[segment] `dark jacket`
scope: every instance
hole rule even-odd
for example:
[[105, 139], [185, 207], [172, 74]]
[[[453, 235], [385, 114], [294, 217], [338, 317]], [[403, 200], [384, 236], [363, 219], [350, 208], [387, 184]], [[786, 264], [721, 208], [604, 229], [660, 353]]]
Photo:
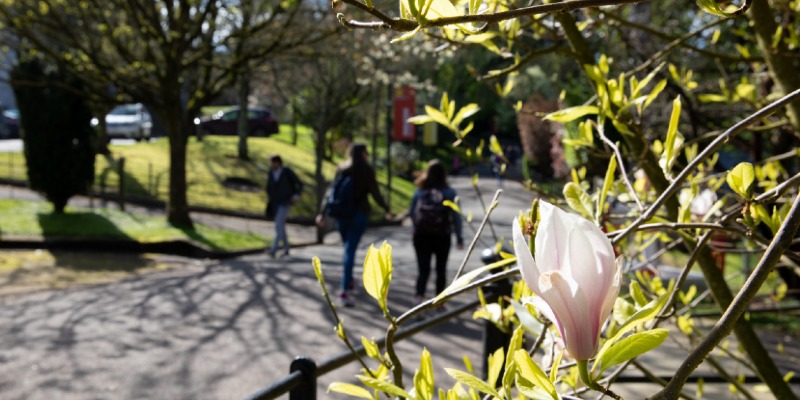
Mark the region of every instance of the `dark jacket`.
[[[341, 175], [351, 175], [353, 178], [353, 187], [354, 195], [358, 210], [368, 214], [371, 209], [368, 197], [371, 195], [375, 202], [387, 213], [391, 212], [380, 192], [374, 169], [367, 163], [359, 165], [357, 169], [351, 165], [340, 167], [337, 171], [335, 180]], [[321, 206], [321, 210], [325, 210], [328, 196], [327, 193]], [[332, 190], [332, 184], [328, 191]]]
[[292, 170], [284, 166], [277, 182], [273, 177], [273, 171], [268, 171], [267, 184], [267, 193], [270, 203], [277, 206], [290, 204], [292, 197], [296, 195], [299, 196], [301, 193], [303, 188], [303, 184]]
[[[460, 214], [451, 208], [451, 225], [448, 226], [447, 234], [449, 235], [454, 232], [456, 236], [457, 244], [463, 245], [463, 222]], [[417, 189], [413, 195], [409, 209], [408, 214], [413, 216], [416, 208], [417, 202], [419, 202], [423, 195], [425, 190], [423, 189]], [[457, 195], [456, 191], [448, 186], [440, 189], [445, 200], [448, 200], [457, 203], [456, 199]], [[448, 229], [452, 226], [455, 230]], [[415, 218], [411, 218], [413, 224]], [[415, 230], [414, 234], [416, 234], [416, 225]]]

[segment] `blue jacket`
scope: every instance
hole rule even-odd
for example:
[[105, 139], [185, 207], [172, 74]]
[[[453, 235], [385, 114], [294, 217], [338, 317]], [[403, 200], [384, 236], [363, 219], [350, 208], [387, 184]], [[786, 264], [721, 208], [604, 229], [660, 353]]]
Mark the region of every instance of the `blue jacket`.
[[[453, 226], [457, 241], [457, 244], [462, 245], [464, 244], [462, 231], [463, 222], [460, 214], [454, 210], [451, 209]], [[424, 189], [418, 189], [414, 192], [408, 212], [408, 215], [413, 216], [417, 203], [424, 193]], [[452, 188], [448, 186], [441, 190], [444, 199], [449, 201], [456, 202], [457, 192]], [[447, 233], [449, 234], [454, 231], [450, 228]], [[412, 217], [412, 223], [414, 222]]]

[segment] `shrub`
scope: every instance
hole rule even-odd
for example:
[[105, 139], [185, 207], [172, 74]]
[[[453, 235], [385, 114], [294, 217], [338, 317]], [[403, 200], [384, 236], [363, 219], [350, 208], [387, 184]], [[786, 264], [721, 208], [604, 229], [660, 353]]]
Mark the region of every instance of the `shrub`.
[[86, 103], [82, 84], [76, 77], [68, 75], [54, 68], [44, 67], [38, 61], [24, 61], [14, 68], [11, 74], [12, 84], [20, 112], [20, 116], [29, 183], [30, 187], [44, 195], [53, 205], [55, 213], [62, 213], [70, 197], [87, 193], [93, 179], [95, 154], [94, 139], [94, 132], [90, 125], [92, 114]]

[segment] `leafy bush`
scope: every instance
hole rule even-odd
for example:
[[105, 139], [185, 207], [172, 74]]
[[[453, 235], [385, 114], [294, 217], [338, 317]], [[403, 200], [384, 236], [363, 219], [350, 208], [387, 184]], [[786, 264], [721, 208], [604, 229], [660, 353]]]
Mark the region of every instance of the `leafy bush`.
[[52, 68], [44, 67], [38, 61], [25, 61], [16, 66], [11, 73], [12, 84], [20, 112], [29, 184], [31, 188], [43, 194], [53, 204], [55, 213], [62, 213], [70, 197], [74, 195], [87, 193], [93, 179], [95, 154], [94, 133], [90, 126], [92, 115], [83, 95], [81, 82], [76, 78]]

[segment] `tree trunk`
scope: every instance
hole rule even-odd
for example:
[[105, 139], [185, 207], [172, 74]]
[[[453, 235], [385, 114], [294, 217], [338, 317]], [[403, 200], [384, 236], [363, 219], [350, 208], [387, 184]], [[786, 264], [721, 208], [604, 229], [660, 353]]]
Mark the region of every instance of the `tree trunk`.
[[189, 212], [187, 196], [186, 164], [187, 144], [188, 137], [184, 115], [180, 103], [167, 106], [167, 111], [163, 117], [165, 123], [170, 145], [169, 188], [169, 198], [167, 204], [167, 220], [172, 225], [192, 228], [193, 224]]
[[[749, 321], [741, 318], [734, 327], [734, 332], [755, 366], [756, 372], [762, 380], [778, 398], [795, 398], [787, 384], [781, 379], [781, 375], [774, 362], [764, 347]], [[640, 156], [638, 161], [650, 180], [654, 188], [661, 193], [670, 185], [663, 173], [654, 154], [650, 149], [650, 144], [641, 133], [634, 137], [627, 135], [623, 135], [631, 153]], [[730, 306], [733, 296], [707, 246], [701, 250], [697, 261], [716, 302], [722, 309], [726, 309]], [[556, 17], [561, 24], [581, 66], [595, 63], [588, 43], [577, 28], [574, 20], [569, 14], [563, 13]], [[676, 196], [672, 196], [665, 203], [665, 207], [669, 220], [677, 219], [679, 205]], [[692, 240], [686, 240], [686, 247], [690, 251], [697, 246]], [[765, 0], [755, 0], [753, 7], [759, 2]]]
[[[778, 42], [777, 46], [773, 48], [772, 43], [777, 27], [774, 16], [766, 0], [754, 0], [748, 14], [756, 34], [758, 44], [771, 76], [783, 96], [800, 88], [800, 77], [792, 59], [787, 56], [790, 52], [783, 41]], [[800, 137], [800, 100], [796, 100], [786, 105], [786, 114], [795, 131], [795, 136]]]
[[239, 90], [238, 95], [239, 107], [238, 130], [238, 158], [245, 161], [249, 160], [248, 139], [248, 98], [250, 90], [250, 77], [248, 72], [243, 72], [239, 78]]

